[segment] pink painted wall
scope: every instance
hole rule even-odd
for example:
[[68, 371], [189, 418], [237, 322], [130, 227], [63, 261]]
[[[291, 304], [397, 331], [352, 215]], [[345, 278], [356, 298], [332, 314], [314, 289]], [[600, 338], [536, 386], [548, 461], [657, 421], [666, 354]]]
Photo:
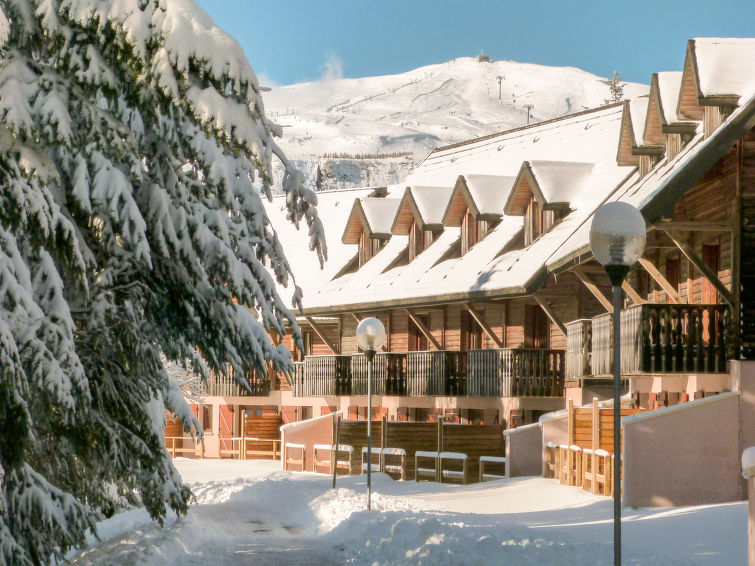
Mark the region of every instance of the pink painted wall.
[[507, 473], [509, 477], [532, 476], [542, 476], [542, 433], [539, 423], [524, 426], [506, 430], [504, 434], [506, 443]]
[[624, 503], [631, 507], [652, 506], [665, 507], [734, 501], [739, 499], [739, 408], [740, 398], [738, 394], [728, 393], [634, 417], [625, 417], [623, 421], [624, 447]]
[[542, 435], [543, 449], [548, 442], [554, 442], [559, 445], [568, 443], [568, 415], [564, 412], [563, 416], [545, 418], [542, 422]]
[[[315, 444], [333, 444], [333, 419], [338, 417], [338, 413], [333, 413], [328, 415], [288, 424], [281, 427], [282, 435], [282, 451], [285, 443], [304, 444], [306, 447], [306, 461], [305, 470], [309, 471], [314, 470], [314, 461], [313, 457]], [[285, 470], [285, 458], [282, 458], [283, 466]], [[298, 458], [298, 448], [296, 457]]]
[[751, 477], [748, 481], [749, 494], [748, 517], [748, 566], [755, 566], [755, 477]]
[[[730, 390], [741, 392], [741, 435], [740, 452], [747, 448], [755, 445], [755, 361], [730, 361], [730, 375], [731, 379]], [[747, 498], [748, 482], [740, 477], [741, 499]]]

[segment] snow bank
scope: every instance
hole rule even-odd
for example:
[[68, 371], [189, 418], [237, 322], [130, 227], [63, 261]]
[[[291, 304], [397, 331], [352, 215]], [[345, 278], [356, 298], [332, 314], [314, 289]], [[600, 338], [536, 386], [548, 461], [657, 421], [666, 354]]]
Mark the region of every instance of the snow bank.
[[[186, 518], [177, 519], [163, 528], [141, 522], [138, 513], [118, 515], [110, 525], [112, 538], [75, 558], [73, 564], [137, 564], [166, 566], [192, 564], [306, 564], [310, 566], [344, 564], [387, 565], [471, 565], [610, 564], [612, 559], [612, 500], [541, 478], [520, 478], [463, 486], [394, 481], [384, 474], [373, 474], [373, 511], [366, 511], [366, 477], [362, 476], [339, 478], [337, 490], [331, 490], [331, 477], [307, 472], [290, 473], [272, 469], [278, 462], [250, 461], [196, 461], [177, 459], [176, 464], [186, 481], [191, 482], [198, 501]], [[667, 509], [624, 510], [624, 562], [631, 565], [740, 564], [747, 562], [746, 502], [731, 504]]]

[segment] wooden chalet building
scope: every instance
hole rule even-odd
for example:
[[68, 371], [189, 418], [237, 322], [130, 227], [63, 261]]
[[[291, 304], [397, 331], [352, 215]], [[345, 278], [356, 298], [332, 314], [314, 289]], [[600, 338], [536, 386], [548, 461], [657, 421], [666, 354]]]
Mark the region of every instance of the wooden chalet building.
[[605, 202], [621, 199], [641, 209], [648, 228], [646, 253], [628, 277], [622, 320], [622, 370], [635, 404], [652, 409], [732, 389], [729, 360], [755, 358], [755, 310], [748, 300], [755, 290], [755, 39], [696, 39], [689, 41], [683, 71], [653, 74], [647, 96], [436, 149], [400, 185], [320, 194], [319, 209], [327, 230], [330, 261], [322, 272], [306, 251], [306, 236], [285, 225], [277, 197], [267, 208], [304, 292], [303, 353], [289, 344], [297, 364], [293, 377], [268, 375], [251, 379], [252, 396], [233, 383], [211, 382], [200, 393], [205, 417], [218, 437], [238, 432], [242, 410], [249, 416], [280, 415], [284, 423], [341, 410], [349, 418], [366, 418], [366, 361], [356, 346], [355, 329], [361, 317], [376, 316], [384, 323], [389, 337], [376, 359], [373, 410], [389, 419], [427, 421], [442, 415], [450, 422], [506, 424], [507, 428], [534, 422], [544, 413], [564, 408], [568, 397], [578, 404], [611, 395], [611, 310], [609, 281], [590, 253], [588, 238], [592, 214]]

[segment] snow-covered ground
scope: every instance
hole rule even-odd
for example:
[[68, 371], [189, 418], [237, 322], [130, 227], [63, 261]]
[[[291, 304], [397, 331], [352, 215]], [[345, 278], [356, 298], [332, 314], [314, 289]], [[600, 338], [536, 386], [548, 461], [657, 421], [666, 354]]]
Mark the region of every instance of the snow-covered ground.
[[[282, 472], [277, 461], [175, 461], [184, 479], [191, 484], [198, 501], [185, 518], [171, 518], [163, 528], [151, 523], [143, 512], [133, 511], [121, 514], [101, 524], [101, 543], [74, 558], [73, 564], [157, 565], [161, 566], [210, 564], [214, 566], [250, 564], [279, 565], [473, 565], [612, 564], [612, 501], [541, 478], [521, 478], [463, 486], [393, 481], [380, 473], [373, 476], [373, 511], [367, 512], [364, 476], [339, 478], [337, 490], [331, 490], [331, 478], [319, 474]], [[746, 563], [746, 502], [667, 509], [625, 509], [623, 519], [623, 563], [630, 565], [734, 565]]]

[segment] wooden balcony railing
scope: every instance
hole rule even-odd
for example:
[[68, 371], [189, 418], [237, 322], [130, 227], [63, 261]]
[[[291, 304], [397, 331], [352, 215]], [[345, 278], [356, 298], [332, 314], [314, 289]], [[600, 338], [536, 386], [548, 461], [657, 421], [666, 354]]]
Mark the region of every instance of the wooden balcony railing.
[[592, 320], [588, 319], [581, 319], [566, 324], [567, 334], [566, 375], [567, 379], [579, 378], [591, 374], [592, 360], [591, 362], [592, 340]]
[[467, 396], [513, 397], [524, 396], [563, 396], [564, 378], [564, 350], [509, 348], [499, 349], [471, 350], [467, 352]]
[[[560, 350], [515, 349], [462, 351], [431, 351], [376, 354], [373, 369], [373, 393], [377, 395], [400, 396], [491, 396], [495, 397], [516, 396], [559, 396], [563, 394], [564, 374], [564, 352]], [[305, 358], [304, 370], [294, 370], [293, 396], [325, 395], [367, 395], [367, 361], [362, 353], [349, 356], [314, 356]]]
[[220, 375], [214, 374], [210, 376], [204, 389], [206, 395], [211, 396], [268, 396], [271, 388], [270, 379], [266, 376], [260, 376], [255, 372], [248, 372], [245, 378], [251, 390], [251, 392], [238, 383], [232, 375]]
[[406, 356], [407, 376], [407, 396], [428, 396], [437, 395], [464, 396], [466, 392], [466, 384], [465, 357], [464, 352], [443, 350], [435, 351], [408, 352]]
[[[665, 304], [643, 303], [623, 310], [621, 314], [622, 350], [621, 371], [626, 374], [649, 373], [726, 373], [726, 362], [730, 355], [731, 341], [731, 311], [727, 304]], [[591, 363], [592, 375], [610, 375], [612, 371], [612, 314], [606, 313], [592, 319], [592, 340]], [[580, 356], [576, 338], [568, 338], [568, 360]], [[570, 334], [579, 332], [575, 327], [568, 327]]]
[[[372, 390], [373, 394], [397, 396], [406, 395], [407, 384], [406, 379], [406, 353], [390, 353], [380, 352], [375, 355], [373, 366], [373, 375]], [[351, 356], [352, 395], [367, 395], [367, 361], [364, 354], [356, 354]]]
[[303, 382], [294, 390], [294, 396], [351, 395], [351, 355], [322, 355], [305, 357]]

